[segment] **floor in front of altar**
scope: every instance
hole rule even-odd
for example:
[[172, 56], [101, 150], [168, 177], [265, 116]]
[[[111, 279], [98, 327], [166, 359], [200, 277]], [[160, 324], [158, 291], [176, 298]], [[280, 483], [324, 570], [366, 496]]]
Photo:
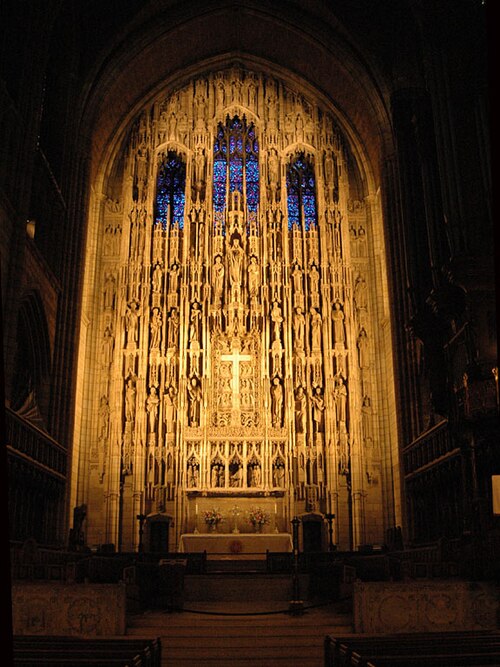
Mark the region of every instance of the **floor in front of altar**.
[[126, 635], [131, 636], [155, 636], [160, 638], [162, 647], [162, 658], [161, 667], [198, 667], [202, 665], [217, 667], [317, 667], [323, 664], [323, 642], [326, 634], [352, 633], [352, 614], [344, 605], [333, 602], [316, 606], [305, 604], [302, 614], [290, 613], [289, 601], [226, 600], [206, 602], [193, 600], [180, 611], [148, 611], [129, 617]]

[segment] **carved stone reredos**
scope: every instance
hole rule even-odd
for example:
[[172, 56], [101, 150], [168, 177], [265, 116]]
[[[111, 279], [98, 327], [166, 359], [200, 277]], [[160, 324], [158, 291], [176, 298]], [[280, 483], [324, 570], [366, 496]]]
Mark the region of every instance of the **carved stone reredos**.
[[[120, 484], [129, 483], [145, 508], [174, 504], [185, 493], [279, 493], [289, 500], [306, 501], [306, 489], [314, 488], [314, 498], [324, 506], [326, 497], [351, 480], [353, 460], [366, 471], [378, 458], [363, 455], [364, 441], [374, 442], [376, 395], [373, 330], [372, 270], [369, 263], [371, 235], [365, 203], [351, 200], [343, 141], [330, 111], [279, 80], [263, 74], [233, 68], [208, 74], [158, 100], [139, 116], [130, 134], [122, 181], [122, 199], [104, 201], [101, 210], [102, 248], [99, 252], [93, 330], [97, 358], [90, 359], [96, 389], [90, 401], [106, 400], [110, 412], [96, 420], [89, 438], [103, 444], [91, 447], [91, 465], [99, 467], [99, 483], [109, 498], [120, 493]], [[241, 183], [229, 186], [228, 169], [216, 201], [214, 179], [218, 137], [227, 142], [240, 127], [245, 158]], [[183, 187], [182, 211], [159, 205], [157, 185], [159, 171], [175, 162]], [[303, 200], [298, 203], [294, 220], [288, 201], [291, 164], [313, 184], [307, 192], [315, 200], [313, 218], [307, 218]], [[245, 180], [253, 158], [257, 181]], [[364, 398], [371, 400], [371, 410], [360, 410]]]

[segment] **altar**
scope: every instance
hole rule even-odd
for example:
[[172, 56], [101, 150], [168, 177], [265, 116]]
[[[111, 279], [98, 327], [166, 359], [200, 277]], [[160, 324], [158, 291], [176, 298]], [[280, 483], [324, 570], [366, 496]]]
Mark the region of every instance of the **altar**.
[[207, 552], [207, 554], [232, 554], [236, 555], [253, 554], [264, 554], [268, 551], [273, 552], [293, 552], [293, 545], [290, 533], [189, 533], [181, 535], [179, 545], [179, 552], [187, 553], [192, 552]]

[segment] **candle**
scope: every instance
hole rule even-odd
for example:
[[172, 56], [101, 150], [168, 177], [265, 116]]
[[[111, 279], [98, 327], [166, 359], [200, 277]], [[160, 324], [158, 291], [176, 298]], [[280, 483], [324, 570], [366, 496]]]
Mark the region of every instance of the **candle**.
[[198, 516], [198, 505], [196, 502], [195, 509], [195, 515]]
[[278, 504], [274, 503], [274, 513], [277, 514], [277, 505]]

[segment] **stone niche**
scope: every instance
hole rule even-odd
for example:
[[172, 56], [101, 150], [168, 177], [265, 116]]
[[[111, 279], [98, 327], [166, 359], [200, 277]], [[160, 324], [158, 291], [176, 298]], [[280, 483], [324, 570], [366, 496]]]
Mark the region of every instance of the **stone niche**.
[[386, 634], [416, 632], [482, 630], [496, 629], [499, 609], [498, 589], [493, 583], [483, 582], [354, 582], [354, 624], [356, 633]]
[[58, 583], [14, 583], [12, 589], [13, 635], [103, 636], [117, 636], [125, 634], [126, 622], [126, 590], [124, 584], [89, 584], [69, 585]]

